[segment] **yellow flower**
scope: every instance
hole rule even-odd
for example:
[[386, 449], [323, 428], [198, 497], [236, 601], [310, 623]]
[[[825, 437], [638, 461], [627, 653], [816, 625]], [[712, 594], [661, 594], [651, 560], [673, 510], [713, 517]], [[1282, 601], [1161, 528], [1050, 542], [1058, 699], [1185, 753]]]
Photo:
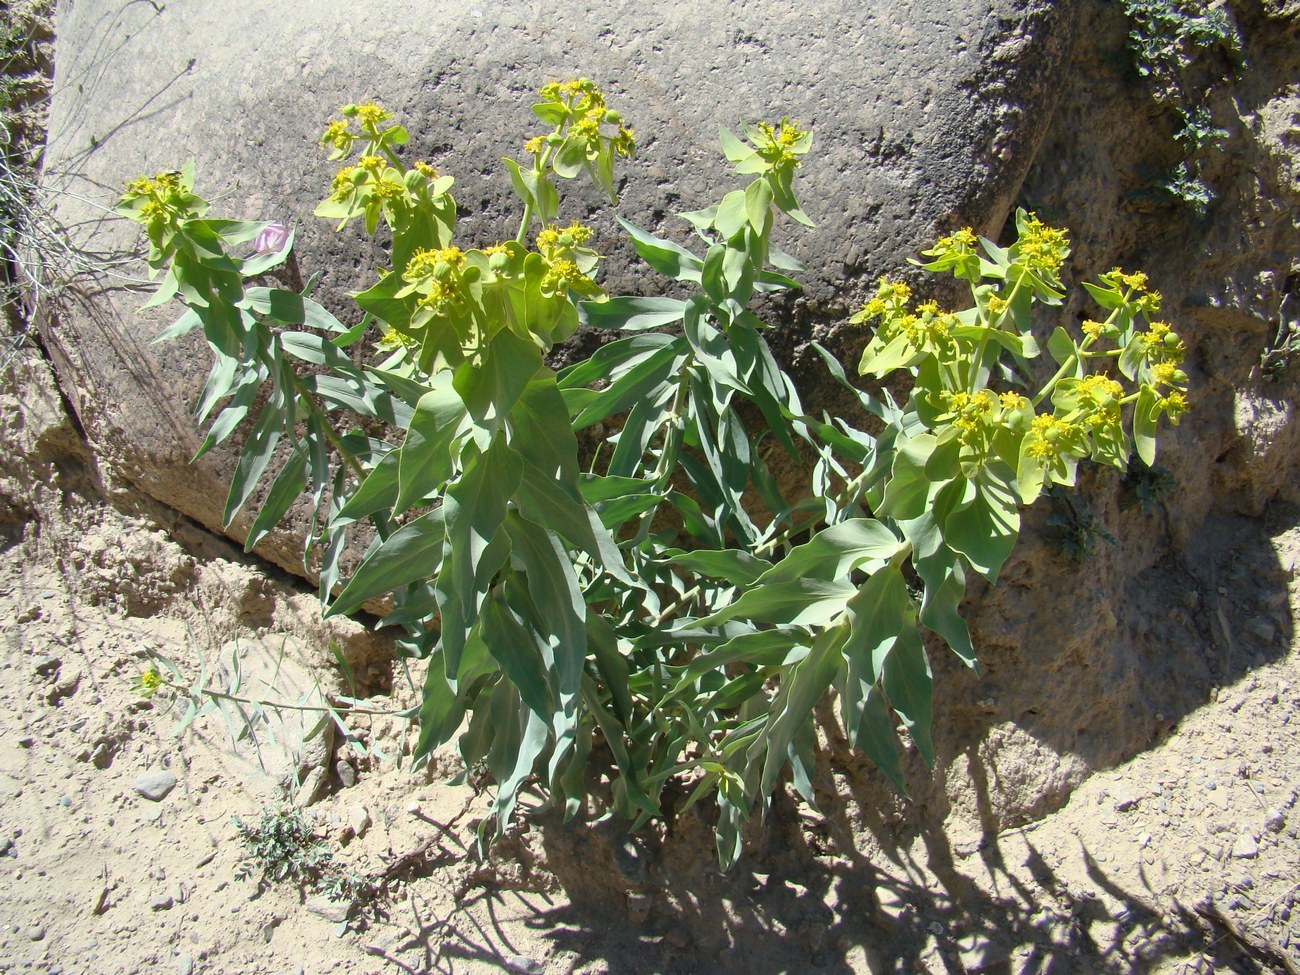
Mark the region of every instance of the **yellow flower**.
[[391, 117], [391, 113], [371, 102], [355, 106], [354, 113], [357, 119], [364, 125], [372, 129], [376, 128], [379, 124]]
[[491, 256], [501, 254], [507, 254], [508, 250], [503, 243], [496, 243], [483, 249], [482, 253], [487, 256]]
[[1003, 409], [1009, 411], [1022, 409], [1028, 402], [1027, 398], [1022, 395], [1012, 392], [1003, 392], [1000, 397], [1000, 403]]
[[384, 158], [372, 155], [363, 155], [358, 161], [359, 167], [373, 173], [377, 173], [384, 168]]
[[534, 155], [539, 155], [543, 150], [545, 144], [545, 140], [543, 136], [537, 136], [527, 140], [524, 144], [525, 151]]
[[562, 259], [551, 263], [547, 272], [543, 277], [541, 284], [543, 291], [558, 292], [585, 280], [585, 276], [581, 274], [577, 266], [573, 261]]
[[342, 148], [351, 138], [348, 122], [344, 120], [330, 120], [319, 143], [323, 145], [334, 145]]
[[437, 179], [439, 175], [437, 170], [432, 166], [426, 162], [418, 161], [414, 163], [414, 169], [427, 179], [431, 181]]
[[1087, 337], [1094, 339], [1101, 335], [1105, 328], [1103, 323], [1091, 320], [1082, 323], [1081, 329]]
[[992, 295], [988, 298], [987, 305], [988, 311], [993, 315], [1000, 315], [1005, 311], [1009, 303], [998, 295]]
[[154, 668], [151, 666], [141, 674], [137, 688], [144, 696], [150, 696], [156, 692], [163, 683], [162, 678]]

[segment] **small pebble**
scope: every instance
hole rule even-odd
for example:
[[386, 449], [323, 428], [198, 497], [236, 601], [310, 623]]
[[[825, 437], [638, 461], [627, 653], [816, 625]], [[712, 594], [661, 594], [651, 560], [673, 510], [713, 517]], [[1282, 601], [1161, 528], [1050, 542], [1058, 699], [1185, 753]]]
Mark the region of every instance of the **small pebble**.
[[520, 975], [542, 975], [545, 969], [545, 965], [535, 959], [519, 954], [512, 954], [505, 957], [504, 964], [507, 969]]
[[186, 954], [182, 954], [177, 960], [177, 969], [178, 975], [193, 975], [195, 968], [195, 962], [193, 956]]
[[334, 768], [335, 773], [343, 788], [350, 788], [354, 786], [356, 782], [356, 772], [352, 765], [346, 760], [340, 759], [335, 763]]
[[140, 776], [132, 782], [132, 787], [139, 795], [151, 801], [160, 801], [168, 795], [177, 784], [177, 780], [174, 774], [168, 770], [161, 770]]
[[1284, 827], [1286, 823], [1286, 816], [1277, 808], [1268, 809], [1264, 822], [1264, 826], [1271, 832], [1280, 832]]
[[1231, 854], [1234, 857], [1246, 859], [1252, 859], [1258, 856], [1259, 850], [1258, 844], [1253, 837], [1248, 834], [1242, 834], [1232, 847]]
[[28, 939], [34, 942], [38, 942], [44, 939], [46, 935], [46, 930], [44, 926], [39, 924], [34, 924], [24, 928], [24, 933]]
[[172, 896], [164, 894], [156, 896], [151, 900], [149, 906], [152, 911], [166, 911], [172, 909], [175, 903]]

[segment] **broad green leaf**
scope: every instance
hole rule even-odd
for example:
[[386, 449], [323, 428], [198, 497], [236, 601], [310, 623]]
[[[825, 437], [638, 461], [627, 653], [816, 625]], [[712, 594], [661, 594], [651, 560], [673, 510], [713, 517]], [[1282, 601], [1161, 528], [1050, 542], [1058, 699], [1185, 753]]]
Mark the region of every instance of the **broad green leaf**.
[[515, 685], [523, 702], [540, 717], [549, 722], [555, 705], [552, 699], [547, 673], [548, 665], [540, 653], [537, 635], [512, 606], [507, 605], [503, 596], [495, 595], [485, 601], [482, 611], [482, 623], [480, 634], [491, 655], [500, 665], [507, 678]]
[[1021, 526], [1017, 496], [1007, 485], [996, 482], [992, 477], [983, 476], [973, 483], [973, 495], [950, 514], [943, 526], [945, 540], [950, 547], [964, 555], [973, 568], [992, 582], [1014, 546]]
[[747, 762], [751, 764], [761, 757], [763, 764], [758, 794], [765, 807], [769, 804], [771, 792], [787, 759], [787, 749], [805, 724], [810, 723], [813, 708], [830, 686], [843, 663], [841, 650], [848, 633], [847, 626], [840, 625], [823, 631], [814, 639], [810, 652], [806, 658], [793, 666], [783, 677], [780, 688], [771, 704], [771, 717], [758, 741], [752, 746], [747, 756]]
[[682, 319], [685, 309], [685, 302], [677, 299], [661, 297], [638, 297], [630, 296], [613, 298], [603, 302], [580, 302], [578, 306], [582, 323], [593, 327], [629, 331], [659, 328], [673, 324]]
[[497, 334], [479, 364], [464, 363], [454, 371], [453, 385], [480, 429], [494, 432], [513, 408], [529, 383], [542, 368], [541, 352], [534, 343], [519, 338], [513, 331], [503, 330]]
[[855, 587], [847, 581], [828, 581], [801, 578], [766, 585], [758, 584], [729, 605], [698, 621], [698, 626], [710, 626], [733, 619], [747, 619], [758, 622], [817, 626], [827, 623], [842, 611], [849, 598], [855, 593]]
[[854, 518], [822, 530], [806, 543], [791, 550], [781, 562], [767, 570], [757, 582], [761, 585], [802, 578], [830, 581], [844, 578], [862, 562], [891, 559], [902, 544], [886, 526], [871, 518]]
[[335, 518], [335, 522], [353, 522], [373, 513], [393, 508], [397, 504], [400, 450], [391, 450], [383, 456], [343, 505]]
[[1047, 346], [1049, 352], [1058, 365], [1062, 365], [1074, 356], [1077, 365], [1078, 361], [1078, 347], [1074, 340], [1064, 328], [1058, 325], [1052, 333]]
[[879, 514], [898, 520], [907, 520], [920, 516], [927, 507], [932, 492], [936, 487], [925, 469], [938, 444], [937, 438], [930, 434], [920, 434], [903, 440], [898, 444], [889, 478], [885, 485], [883, 501], [879, 507]]
[[463, 433], [463, 420], [467, 412], [463, 401], [444, 374], [441, 378], [442, 385], [434, 387], [421, 398], [411, 419], [405, 442], [397, 451], [398, 477], [398, 493], [393, 505], [395, 516], [436, 495], [454, 472], [454, 445]]
[[890, 709], [879, 684], [870, 686], [861, 705], [858, 721], [851, 739], [885, 775], [904, 798], [910, 798], [904, 782], [894, 730], [894, 723]]
[[442, 557], [445, 535], [445, 511], [441, 508], [435, 508], [398, 529], [361, 563], [326, 612], [326, 616], [345, 615], [356, 611], [367, 601], [397, 590], [403, 586], [426, 579], [433, 575]]
[[1158, 395], [1151, 386], [1144, 385], [1139, 392], [1138, 398], [1134, 405], [1133, 420], [1133, 441], [1138, 456], [1147, 467], [1151, 467], [1155, 464], [1156, 447], [1155, 443], [1156, 425], [1158, 414]]
[[750, 183], [744, 193], [746, 213], [750, 224], [756, 234], [762, 235], [770, 219], [770, 208], [772, 200], [772, 190], [765, 179], [757, 179]]
[[676, 244], [657, 237], [619, 217], [620, 224], [628, 234], [637, 252], [651, 267], [679, 281], [699, 284], [703, 262], [688, 251]]
[[770, 568], [770, 564], [743, 551], [734, 549], [685, 551], [670, 549], [665, 551], [667, 563], [712, 578], [723, 579], [737, 586], [749, 586], [755, 583], [764, 572]]

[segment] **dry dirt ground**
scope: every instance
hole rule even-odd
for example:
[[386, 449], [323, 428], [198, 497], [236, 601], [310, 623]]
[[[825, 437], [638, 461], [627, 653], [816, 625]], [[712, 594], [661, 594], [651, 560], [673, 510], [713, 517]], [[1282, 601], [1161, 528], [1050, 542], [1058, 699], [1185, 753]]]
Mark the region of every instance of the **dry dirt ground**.
[[[676, 922], [675, 909], [722, 895], [723, 887], [635, 894], [599, 913], [571, 904], [546, 861], [540, 829], [523, 824], [484, 860], [476, 852], [475, 824], [487, 802], [470, 787], [450, 784], [458, 769], [450, 756], [417, 773], [395, 760], [404, 747], [400, 719], [356, 718], [353, 737], [285, 757], [304, 729], [294, 712], [256, 728], [256, 744], [232, 742], [229, 724], [210, 714], [176, 735], [185, 710], [165, 690], [146, 700], [137, 685], [154, 652], [170, 657], [189, 680], [205, 665], [213, 683], [234, 648], [248, 663], [243, 693], [293, 703], [344, 692], [326, 647], [333, 638], [375, 710], [401, 709], [415, 699], [405, 676], [360, 624], [320, 624], [312, 595], [290, 579], [270, 575], [221, 541], [161, 511], [130, 510], [68, 490], [41, 490], [0, 553], [0, 973], [444, 973], [965, 972], [1294, 971], [1300, 962], [1300, 665], [1294, 648], [1256, 666], [1127, 765], [1097, 772], [1060, 811], [1020, 829], [956, 844], [939, 829], [873, 858], [868, 871], [830, 848], [821, 855], [829, 885], [802, 875], [753, 875], [749, 898], [719, 905], [728, 930], [706, 945]], [[247, 854], [236, 825], [277, 807], [276, 772], [300, 763], [315, 770], [304, 789], [322, 793], [306, 812], [340, 866], [385, 883], [382, 896], [343, 918], [338, 906], [286, 883], [265, 887], [235, 877]], [[1271, 552], [1242, 554], [1288, 573], [1291, 618], [1300, 617], [1300, 516], [1274, 511]], [[799, 815], [812, 835], [818, 816], [807, 809]], [[285, 660], [259, 671], [259, 655]]]

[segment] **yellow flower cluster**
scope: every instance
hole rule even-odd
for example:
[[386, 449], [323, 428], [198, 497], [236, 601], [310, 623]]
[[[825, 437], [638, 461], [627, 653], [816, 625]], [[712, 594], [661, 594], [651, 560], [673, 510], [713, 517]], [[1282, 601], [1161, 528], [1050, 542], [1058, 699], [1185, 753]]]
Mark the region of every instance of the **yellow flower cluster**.
[[[543, 86], [538, 93], [545, 100], [563, 105], [570, 114], [569, 136], [579, 138], [587, 144], [588, 152], [599, 152], [602, 142], [607, 142], [612, 150], [620, 156], [631, 156], [635, 148], [635, 136], [633, 130], [623, 125], [620, 116], [607, 108], [603, 93], [594, 82], [586, 78], [578, 78], [563, 82], [553, 82]], [[540, 155], [548, 141], [543, 135], [525, 141], [524, 150], [534, 155]], [[602, 135], [601, 126], [606, 123], [616, 126], [614, 135]]]
[[555, 294], [589, 281], [572, 260], [560, 259], [550, 263], [547, 271], [540, 282], [543, 292]]
[[1063, 454], [1076, 451], [1082, 430], [1077, 425], [1062, 420], [1053, 415], [1043, 415], [1034, 416], [1027, 439], [1025, 448], [1029, 455], [1045, 463], [1050, 463], [1060, 458]]
[[584, 245], [591, 239], [593, 232], [591, 228], [575, 221], [567, 227], [562, 228], [553, 226], [548, 226], [539, 231], [536, 241], [538, 250], [545, 254], [551, 254], [559, 250], [571, 250]]
[[1069, 252], [1069, 238], [1064, 230], [1051, 227], [1043, 223], [1034, 214], [1027, 214], [1016, 245], [1016, 252], [1021, 263], [1030, 270], [1054, 276], [1062, 265]]
[[463, 267], [465, 260], [464, 254], [458, 247], [449, 246], [437, 249], [418, 249], [412, 255], [402, 273], [403, 280], [414, 282], [427, 277], [446, 278], [450, 273]]

